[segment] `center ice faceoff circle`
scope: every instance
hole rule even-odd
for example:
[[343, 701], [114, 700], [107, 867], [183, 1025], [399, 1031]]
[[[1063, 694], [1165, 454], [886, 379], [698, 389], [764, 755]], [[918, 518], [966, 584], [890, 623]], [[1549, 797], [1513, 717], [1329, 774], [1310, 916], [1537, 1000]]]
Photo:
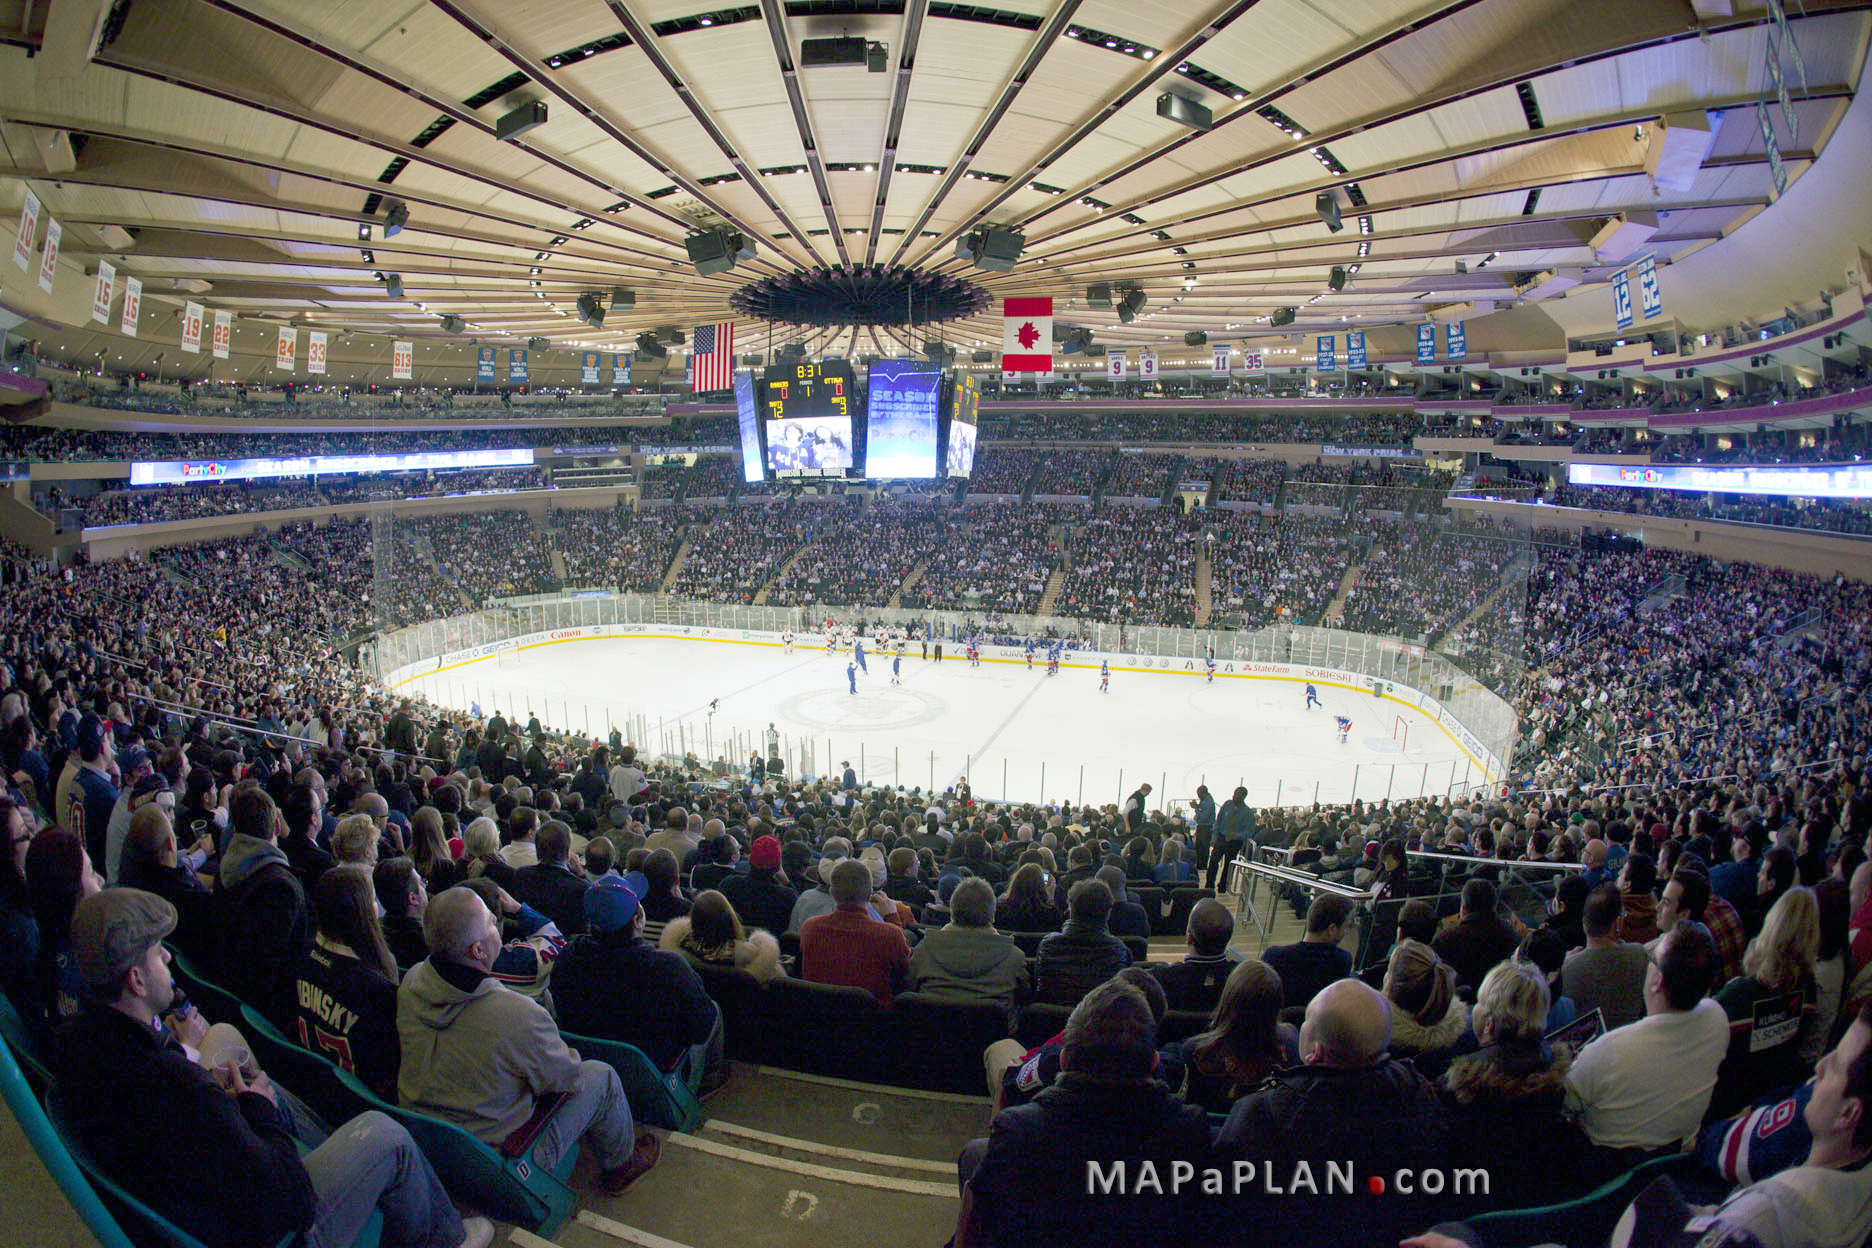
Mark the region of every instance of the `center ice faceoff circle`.
[[803, 728], [829, 731], [906, 729], [934, 722], [949, 710], [949, 703], [940, 697], [908, 688], [866, 685], [862, 697], [851, 697], [847, 691], [818, 690], [796, 694], [784, 700], [778, 708], [782, 717]]

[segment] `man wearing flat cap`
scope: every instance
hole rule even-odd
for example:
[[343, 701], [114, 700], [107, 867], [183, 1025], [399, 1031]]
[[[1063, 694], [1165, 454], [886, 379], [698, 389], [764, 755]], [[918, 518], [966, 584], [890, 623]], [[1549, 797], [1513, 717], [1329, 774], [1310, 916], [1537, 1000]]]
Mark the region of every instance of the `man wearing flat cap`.
[[99, 1166], [145, 1203], [212, 1248], [260, 1248], [300, 1231], [314, 1244], [352, 1243], [376, 1209], [384, 1214], [384, 1242], [418, 1248], [486, 1248], [495, 1228], [483, 1217], [464, 1222], [415, 1142], [393, 1119], [375, 1112], [358, 1115], [301, 1160], [277, 1088], [249, 1063], [229, 1062], [211, 1072], [194, 1062], [173, 1029], [175, 989], [162, 939], [176, 926], [177, 912], [168, 901], [142, 890], [119, 888], [86, 897], [77, 905], [72, 924], [73, 951], [92, 1000], [54, 1047], [59, 1113]]

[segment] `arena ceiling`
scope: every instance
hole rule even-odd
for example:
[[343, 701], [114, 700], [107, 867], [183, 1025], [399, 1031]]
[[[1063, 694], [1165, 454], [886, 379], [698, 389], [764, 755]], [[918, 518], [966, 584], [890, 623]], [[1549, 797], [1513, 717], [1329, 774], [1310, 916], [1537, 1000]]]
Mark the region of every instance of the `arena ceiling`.
[[[741, 352], [803, 338], [815, 352], [898, 354], [937, 334], [926, 327], [776, 328], [734, 314], [729, 300], [744, 284], [806, 270], [903, 267], [974, 281], [996, 301], [939, 332], [964, 350], [999, 345], [999, 297], [1052, 295], [1059, 324], [1091, 327], [1102, 346], [1157, 346], [1195, 330], [1240, 339], [1280, 308], [1298, 308], [1296, 329], [1377, 327], [1513, 306], [1528, 276], [1552, 270], [1589, 288], [1619, 266], [1590, 243], [1618, 212], [1656, 212], [1661, 263], [1717, 241], [1775, 199], [1756, 103], [1767, 98], [1791, 179], [1822, 150], [1861, 78], [1872, 0], [1812, 0], [1788, 15], [1806, 76], [1789, 84], [1797, 134], [1790, 136], [1767, 73], [1773, 28], [1749, 0], [994, 0], [766, 0], [711, 9], [679, 0], [0, 0], [0, 206], [12, 220], [27, 184], [65, 226], [64, 251], [78, 263], [105, 257], [146, 284], [141, 354], [172, 334], [184, 296], [237, 314], [237, 350], [259, 352], [275, 321], [370, 339], [415, 338], [439, 352], [547, 336], [555, 347], [629, 349], [638, 333], [737, 319]], [[1665, 115], [1704, 110], [1714, 138], [1685, 190], [1659, 187], [1645, 168]], [[1025, 249], [1012, 273], [981, 272], [954, 256], [958, 239], [985, 223], [1024, 229]], [[728, 273], [700, 277], [686, 256], [685, 236], [722, 225], [754, 241], [754, 256]], [[857, 36], [880, 66], [801, 66], [801, 40]], [[1143, 288], [1146, 312], [1130, 325], [1085, 299], [1095, 281]], [[636, 299], [594, 331], [576, 318], [576, 296], [623, 287]], [[495, 120], [529, 99], [545, 103], [550, 120], [514, 142], [496, 138]], [[48, 333], [52, 351], [125, 349], [100, 327]], [[1212, 111], [1207, 132], [1158, 116], [1165, 93]], [[1331, 233], [1315, 208], [1322, 190], [1337, 196], [1345, 228]], [[407, 205], [408, 227], [383, 237], [391, 202]], [[391, 299], [379, 274], [400, 274], [404, 296]]]

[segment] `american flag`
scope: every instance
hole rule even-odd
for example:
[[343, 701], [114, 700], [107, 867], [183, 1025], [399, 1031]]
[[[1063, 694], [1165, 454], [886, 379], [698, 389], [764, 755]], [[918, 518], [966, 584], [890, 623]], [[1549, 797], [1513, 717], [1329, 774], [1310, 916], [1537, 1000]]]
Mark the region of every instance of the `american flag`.
[[699, 393], [726, 390], [733, 386], [734, 335], [731, 322], [697, 327], [693, 329], [691, 357], [692, 392]]

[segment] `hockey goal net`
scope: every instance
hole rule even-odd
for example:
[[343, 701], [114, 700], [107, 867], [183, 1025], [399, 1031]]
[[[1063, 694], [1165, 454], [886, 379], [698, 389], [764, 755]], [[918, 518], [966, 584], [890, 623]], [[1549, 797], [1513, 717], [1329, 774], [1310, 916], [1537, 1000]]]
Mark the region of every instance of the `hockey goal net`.
[[497, 666], [503, 668], [518, 668], [521, 664], [521, 651], [518, 645], [507, 647], [497, 652], [496, 657]]
[[1399, 751], [1403, 752], [1407, 750], [1409, 724], [1403, 716], [1395, 716], [1392, 731], [1392, 738], [1397, 743]]

